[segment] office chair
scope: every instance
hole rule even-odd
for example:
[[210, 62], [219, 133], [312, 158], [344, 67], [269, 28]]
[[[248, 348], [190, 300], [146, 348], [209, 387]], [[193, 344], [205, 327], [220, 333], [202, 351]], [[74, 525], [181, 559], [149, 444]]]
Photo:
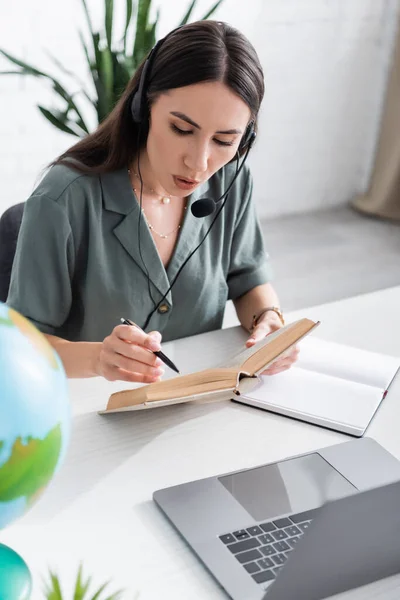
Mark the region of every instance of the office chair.
[[0, 301], [5, 302], [7, 298], [9, 287], [12, 267], [14, 259], [19, 231], [22, 219], [24, 207], [24, 202], [12, 206], [3, 213], [0, 218]]

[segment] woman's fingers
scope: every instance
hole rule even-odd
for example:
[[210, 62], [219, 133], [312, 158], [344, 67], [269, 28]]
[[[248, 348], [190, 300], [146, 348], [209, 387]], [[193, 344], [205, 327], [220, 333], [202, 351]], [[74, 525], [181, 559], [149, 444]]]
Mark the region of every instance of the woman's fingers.
[[262, 372], [262, 375], [266, 375], [268, 376], [277, 374], [287, 370], [291, 368], [292, 367], [292, 363], [287, 363], [289, 364], [285, 364], [276, 367], [272, 366]]
[[102, 375], [109, 380], [116, 380], [133, 381], [143, 383], [150, 383], [159, 380], [164, 372], [164, 364], [153, 352], [160, 349], [161, 334], [157, 332], [147, 334], [135, 326], [121, 326], [115, 327], [111, 334], [103, 342], [99, 357]]
[[264, 375], [272, 375], [277, 374], [283, 371], [287, 370], [297, 361], [299, 353], [299, 348], [296, 346], [286, 353], [285, 353], [270, 366], [266, 370], [261, 373]]
[[133, 343], [153, 351], [159, 351], [161, 348], [160, 341], [161, 343], [161, 334], [155, 331], [148, 334], [143, 331], [139, 328], [134, 326], [118, 325], [113, 330], [111, 337], [116, 337], [129, 343]]
[[153, 383], [159, 381], [161, 378], [161, 376], [154, 377], [142, 373], [126, 371], [126, 370], [116, 367], [109, 367], [107, 371], [103, 376], [110, 381], [117, 381], [117, 380], [130, 382], [141, 383]]
[[[127, 342], [115, 336], [109, 336], [103, 343], [105, 352], [109, 354], [115, 353], [116, 354], [145, 365], [152, 366], [161, 366], [163, 363], [154, 353], [146, 348], [135, 343]], [[138, 372], [143, 372], [139, 368]]]

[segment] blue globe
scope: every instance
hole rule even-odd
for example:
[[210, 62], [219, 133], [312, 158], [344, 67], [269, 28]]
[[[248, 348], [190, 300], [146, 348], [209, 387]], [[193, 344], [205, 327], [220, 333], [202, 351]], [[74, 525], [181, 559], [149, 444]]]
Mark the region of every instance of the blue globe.
[[70, 434], [71, 415], [68, 394], [68, 382], [60, 358], [46, 339], [26, 318], [5, 304], [0, 303], [0, 530], [25, 513], [41, 495], [59, 468], [65, 456]]

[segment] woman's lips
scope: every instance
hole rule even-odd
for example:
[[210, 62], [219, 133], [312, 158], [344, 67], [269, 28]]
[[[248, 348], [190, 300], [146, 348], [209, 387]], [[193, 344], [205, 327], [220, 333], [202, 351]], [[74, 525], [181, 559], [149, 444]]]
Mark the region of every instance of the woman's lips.
[[179, 188], [183, 190], [190, 190], [194, 188], [198, 185], [198, 181], [192, 181], [181, 178], [177, 176], [173, 176], [173, 178], [175, 185]]

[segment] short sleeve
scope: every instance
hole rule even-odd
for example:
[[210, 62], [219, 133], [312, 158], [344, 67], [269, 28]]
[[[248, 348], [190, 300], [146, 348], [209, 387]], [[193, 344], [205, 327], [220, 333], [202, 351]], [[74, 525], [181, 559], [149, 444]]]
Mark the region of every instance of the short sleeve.
[[55, 201], [43, 195], [30, 197], [25, 205], [12, 271], [7, 304], [25, 316], [44, 333], [52, 334], [64, 323], [68, 316], [72, 301], [71, 283], [74, 270], [74, 258], [73, 239], [70, 224], [65, 209]]
[[268, 255], [265, 249], [262, 234], [252, 199], [253, 184], [250, 170], [242, 180], [243, 184], [239, 192], [241, 196], [239, 200], [240, 207], [238, 212], [232, 240], [230, 265], [227, 280], [229, 292], [228, 299], [235, 299], [246, 293], [255, 287], [268, 282], [272, 279], [273, 274]]

